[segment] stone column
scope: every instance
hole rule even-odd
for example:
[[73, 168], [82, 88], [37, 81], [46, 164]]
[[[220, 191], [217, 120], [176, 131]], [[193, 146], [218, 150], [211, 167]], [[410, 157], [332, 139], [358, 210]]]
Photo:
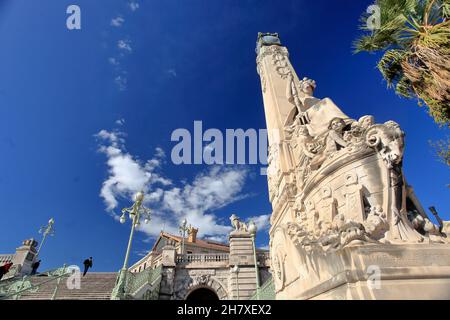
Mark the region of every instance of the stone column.
[[450, 221], [443, 221], [443, 227], [442, 232], [446, 234], [449, 239], [450, 237]]
[[16, 272], [16, 274], [27, 275], [31, 273], [32, 269], [32, 265], [36, 257], [36, 253], [37, 253], [36, 249], [37, 243], [34, 239], [24, 240], [22, 245], [16, 249], [16, 252], [12, 261], [14, 270], [13, 268], [10, 272]]
[[229, 261], [230, 267], [236, 265], [240, 268], [238, 274], [230, 273], [229, 287], [231, 292], [231, 299], [237, 299], [238, 291], [239, 291], [239, 300], [246, 300], [253, 296], [256, 290], [256, 279], [253, 255], [253, 246], [251, 237], [249, 233], [244, 231], [234, 231], [229, 235], [230, 249], [230, 254]]
[[167, 300], [172, 299], [174, 292], [174, 285], [176, 261], [176, 249], [173, 243], [169, 243], [169, 244], [163, 247], [162, 250], [162, 277], [160, 288], [159, 297], [160, 300]]

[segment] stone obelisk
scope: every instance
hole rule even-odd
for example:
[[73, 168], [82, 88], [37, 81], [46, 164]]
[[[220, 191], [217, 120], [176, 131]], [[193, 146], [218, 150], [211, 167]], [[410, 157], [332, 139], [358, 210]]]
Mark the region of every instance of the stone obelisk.
[[287, 48], [282, 45], [278, 34], [260, 34], [257, 41], [257, 70], [260, 75], [269, 140], [268, 175], [269, 198], [273, 208], [270, 233], [271, 266], [277, 299], [450, 299], [450, 245], [446, 233], [432, 222], [404, 177], [402, 164], [404, 145], [404, 134], [399, 125], [393, 121], [377, 124], [372, 116], [366, 115], [357, 120], [349, 118], [330, 98], [320, 99], [314, 96], [315, 80], [299, 78], [290, 62]]

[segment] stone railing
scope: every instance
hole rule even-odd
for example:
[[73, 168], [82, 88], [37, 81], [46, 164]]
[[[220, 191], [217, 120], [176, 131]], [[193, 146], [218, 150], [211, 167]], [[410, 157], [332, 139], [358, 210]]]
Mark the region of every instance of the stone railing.
[[160, 253], [159, 255], [155, 257], [152, 264], [158, 266], [161, 264], [162, 260], [162, 254]]
[[[60, 282], [62, 278], [66, 277], [72, 274], [72, 270], [68, 268], [65, 265], [61, 268], [60, 268], [44, 272], [34, 276], [28, 276], [26, 275], [18, 279], [12, 279], [9, 281], [2, 281], [0, 284], [0, 300], [5, 300], [9, 299], [18, 300], [22, 295], [22, 294], [30, 292], [34, 293], [39, 291], [40, 287], [50, 282], [55, 282], [56, 285], [51, 298], [52, 300], [55, 298], [58, 287]], [[38, 284], [33, 284], [31, 280], [35, 277], [45, 275], [49, 278], [48, 279]]]
[[176, 258], [176, 263], [179, 264], [202, 263], [214, 263], [219, 262], [228, 263], [229, 259], [229, 254], [227, 253], [210, 253], [206, 254], [178, 254]]
[[0, 254], [0, 265], [2, 265], [8, 262], [11, 262], [13, 259], [15, 255], [16, 254]]
[[158, 296], [159, 290], [159, 286], [158, 284], [161, 279], [162, 269], [162, 265], [154, 269], [148, 268], [143, 271], [135, 273], [133, 272], [127, 272], [125, 286], [125, 291], [127, 295], [132, 297], [135, 293], [139, 291], [142, 287], [148, 284], [153, 288], [152, 293], [153, 293], [151, 297], [146, 297], [150, 300]]
[[[14, 278], [18, 273], [19, 273], [21, 265], [14, 265], [10, 268], [9, 272], [4, 275], [2, 279], [4, 281]], [[15, 254], [0, 254], [0, 266], [2, 266], [9, 262], [13, 262], [12, 261], [14, 258]]]
[[274, 300], [276, 299], [274, 282], [272, 277], [271, 277], [260, 287], [259, 291], [259, 295], [255, 292], [255, 294], [249, 299], [252, 300], [258, 300], [258, 295], [260, 300]]

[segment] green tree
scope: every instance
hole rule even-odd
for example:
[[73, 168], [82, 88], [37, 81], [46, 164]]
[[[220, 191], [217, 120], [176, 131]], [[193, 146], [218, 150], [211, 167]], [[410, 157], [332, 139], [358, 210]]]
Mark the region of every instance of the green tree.
[[435, 149], [436, 153], [439, 157], [440, 161], [450, 166], [450, 137], [449, 138], [448, 136], [446, 140], [442, 139], [435, 142], [430, 141], [430, 143]]
[[[450, 127], [450, 20], [450, 0], [375, 0], [376, 14], [365, 13], [361, 19], [361, 27], [365, 32], [354, 44], [355, 52], [382, 52], [383, 56], [378, 63], [378, 68], [390, 88], [394, 88], [398, 95], [409, 98], [416, 98], [420, 105], [426, 105], [430, 114], [440, 126]], [[374, 23], [368, 23], [371, 19], [379, 19]]]

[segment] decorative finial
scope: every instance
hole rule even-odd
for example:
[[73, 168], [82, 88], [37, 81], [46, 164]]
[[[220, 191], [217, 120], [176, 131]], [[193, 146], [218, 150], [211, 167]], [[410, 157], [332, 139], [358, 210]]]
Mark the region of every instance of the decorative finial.
[[257, 43], [257, 45], [255, 51], [258, 56], [261, 47], [263, 46], [267, 46], [276, 45], [281, 46], [281, 42], [278, 33], [264, 33], [258, 32]]

